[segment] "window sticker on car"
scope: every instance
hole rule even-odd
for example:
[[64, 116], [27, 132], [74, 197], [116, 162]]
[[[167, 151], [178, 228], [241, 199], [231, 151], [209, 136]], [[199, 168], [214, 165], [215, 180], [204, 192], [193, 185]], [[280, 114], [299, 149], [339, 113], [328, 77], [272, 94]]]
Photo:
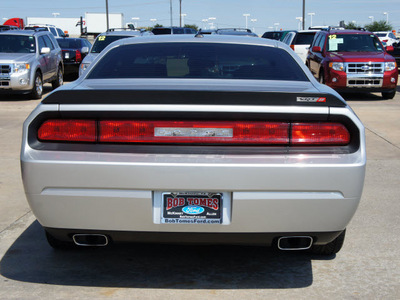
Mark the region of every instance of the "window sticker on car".
[[343, 44], [343, 38], [336, 38], [336, 35], [334, 39], [329, 39], [329, 47], [330, 51], [337, 51], [338, 49], [338, 44]]
[[336, 39], [337, 36], [335, 35], [329, 35], [329, 39]]
[[100, 41], [104, 41], [106, 38], [106, 36], [101, 36], [97, 39]]

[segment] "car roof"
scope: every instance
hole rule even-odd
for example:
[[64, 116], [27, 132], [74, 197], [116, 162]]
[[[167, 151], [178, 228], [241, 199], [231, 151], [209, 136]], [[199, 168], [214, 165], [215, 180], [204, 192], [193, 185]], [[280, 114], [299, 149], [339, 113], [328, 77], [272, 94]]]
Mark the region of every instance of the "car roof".
[[98, 36], [109, 35], [125, 36], [123, 35], [130, 36], [140, 36], [141, 34], [141, 32], [137, 30], [130, 30], [132, 29], [127, 30], [123, 30], [109, 29], [111, 30], [102, 33]]
[[329, 34], [369, 34], [373, 34], [372, 32], [364, 30], [355, 30], [347, 29], [343, 30], [333, 29], [334, 30], [326, 31], [321, 31], [323, 32], [327, 32]]
[[256, 39], [250, 36], [226, 35], [219, 35], [215, 34], [211, 35], [183, 35], [161, 35], [145, 36], [138, 38], [132, 38], [122, 39], [115, 42], [111, 45], [125, 45], [129, 44], [150, 43], [164, 43], [168, 42], [172, 43], [177, 42], [185, 43], [183, 42], [192, 43], [216, 43], [239, 44], [255, 45], [277, 47], [283, 44], [275, 40], [263, 39]]
[[47, 34], [45, 35], [52, 34], [48, 31], [43, 31], [25, 30], [10, 30], [6, 31], [0, 31], [0, 34], [3, 35], [14, 35], [27, 36], [31, 36], [43, 34]]

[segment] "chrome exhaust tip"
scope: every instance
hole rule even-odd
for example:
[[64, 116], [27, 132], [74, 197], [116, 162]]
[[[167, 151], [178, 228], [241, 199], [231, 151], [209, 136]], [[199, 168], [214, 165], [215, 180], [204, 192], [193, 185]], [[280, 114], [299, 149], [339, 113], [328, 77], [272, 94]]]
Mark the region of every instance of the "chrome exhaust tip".
[[78, 246], [90, 246], [99, 247], [106, 246], [109, 244], [109, 240], [107, 236], [102, 234], [76, 234], [71, 238], [73, 238], [73, 242]]
[[288, 251], [295, 250], [305, 250], [310, 249], [313, 243], [313, 238], [309, 236], [285, 236], [279, 238], [277, 243], [279, 251], [280, 250]]

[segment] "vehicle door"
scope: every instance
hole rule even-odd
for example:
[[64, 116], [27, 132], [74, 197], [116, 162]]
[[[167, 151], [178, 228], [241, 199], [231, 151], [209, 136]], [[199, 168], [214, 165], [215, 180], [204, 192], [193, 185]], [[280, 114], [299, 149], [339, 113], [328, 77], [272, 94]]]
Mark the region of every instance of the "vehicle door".
[[40, 69], [42, 73], [43, 80], [46, 81], [50, 76], [49, 65], [50, 57], [51, 53], [43, 54], [42, 53], [42, 49], [46, 47], [47, 47], [44, 39], [43, 36], [39, 36], [38, 39], [38, 51], [39, 55], [38, 62], [39, 60]]
[[317, 34], [314, 39], [313, 42], [310, 47], [307, 57], [307, 64], [310, 70], [313, 74], [315, 76], [317, 68], [316, 64], [316, 60], [317, 52], [315, 52], [313, 51], [313, 47], [318, 46], [320, 39], [321, 41], [322, 36], [321, 34]]
[[321, 52], [317, 52], [315, 55], [314, 64], [315, 62], [315, 69], [316, 73], [315, 74], [317, 78], [319, 78], [322, 67], [326, 54], [325, 43], [327, 35], [322, 33], [321, 38], [316, 46], [318, 46], [321, 48]]
[[44, 35], [43, 37], [46, 45], [46, 47], [50, 48], [49, 58], [48, 65], [49, 73], [50, 77], [52, 77], [57, 74], [58, 60], [58, 52], [56, 49], [56, 47], [48, 36]]

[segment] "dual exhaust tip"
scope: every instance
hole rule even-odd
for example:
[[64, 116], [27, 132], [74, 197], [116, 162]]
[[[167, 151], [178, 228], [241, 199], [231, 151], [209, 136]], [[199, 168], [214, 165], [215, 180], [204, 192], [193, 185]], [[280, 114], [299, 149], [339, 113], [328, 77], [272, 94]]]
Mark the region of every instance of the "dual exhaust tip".
[[[287, 251], [294, 250], [305, 250], [310, 249], [313, 243], [313, 238], [309, 236], [283, 236], [278, 239], [277, 244], [279, 250]], [[78, 246], [86, 246], [101, 247], [109, 245], [109, 239], [106, 235], [100, 234], [74, 234], [72, 238], [74, 243]]]
[[278, 239], [277, 244], [279, 250], [289, 251], [294, 250], [306, 250], [310, 249], [313, 243], [313, 238], [309, 236], [283, 236]]
[[102, 234], [75, 234], [71, 237], [73, 238], [73, 242], [78, 246], [90, 246], [99, 247], [106, 246], [109, 244], [109, 240], [107, 236]]

